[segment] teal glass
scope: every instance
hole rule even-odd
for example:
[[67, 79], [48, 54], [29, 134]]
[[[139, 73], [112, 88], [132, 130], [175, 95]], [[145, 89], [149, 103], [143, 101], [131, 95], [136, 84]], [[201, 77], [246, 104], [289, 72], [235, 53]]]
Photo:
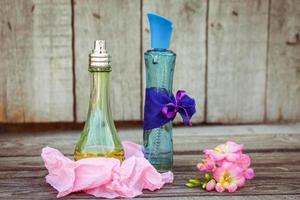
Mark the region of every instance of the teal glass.
[[[173, 144], [172, 121], [160, 127], [149, 130], [144, 131], [143, 136], [144, 148], [144, 152], [145, 156], [149, 161], [158, 171], [163, 172], [167, 171], [172, 170], [173, 164]], [[175, 53], [169, 50], [165, 49], [153, 49], [147, 51], [144, 55], [145, 59], [146, 71], [146, 86], [147, 88], [166, 89], [170, 95], [172, 94], [173, 80], [174, 70], [176, 57]]]

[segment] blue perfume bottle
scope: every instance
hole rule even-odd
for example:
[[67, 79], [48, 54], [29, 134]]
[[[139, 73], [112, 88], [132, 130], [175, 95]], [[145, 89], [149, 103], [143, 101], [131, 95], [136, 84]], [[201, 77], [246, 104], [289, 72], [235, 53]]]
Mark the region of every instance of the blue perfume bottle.
[[[168, 49], [170, 45], [170, 41], [173, 28], [172, 26], [172, 22], [164, 17], [155, 14], [149, 13], [148, 18], [150, 26], [151, 40], [151, 49], [145, 52], [144, 54], [146, 69], [146, 93], [144, 113], [144, 129], [143, 135], [144, 151], [145, 156], [156, 169], [161, 172], [172, 170], [173, 164], [173, 144], [172, 121], [166, 123], [156, 128], [150, 128], [149, 124], [145, 124], [154, 120], [155, 122], [154, 116], [152, 120], [152, 111], [151, 102], [147, 104], [147, 98], [149, 91], [163, 92], [171, 97], [172, 93], [174, 69], [175, 66], [176, 54]], [[159, 98], [153, 98], [154, 101]]]

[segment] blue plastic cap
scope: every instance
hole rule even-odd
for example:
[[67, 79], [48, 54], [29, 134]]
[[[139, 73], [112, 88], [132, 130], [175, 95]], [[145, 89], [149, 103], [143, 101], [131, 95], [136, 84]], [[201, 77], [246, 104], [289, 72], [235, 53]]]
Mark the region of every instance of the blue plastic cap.
[[171, 21], [164, 17], [153, 13], [149, 13], [147, 14], [150, 26], [151, 40], [151, 48], [157, 48], [168, 49], [170, 45], [170, 41], [173, 28], [173, 25]]

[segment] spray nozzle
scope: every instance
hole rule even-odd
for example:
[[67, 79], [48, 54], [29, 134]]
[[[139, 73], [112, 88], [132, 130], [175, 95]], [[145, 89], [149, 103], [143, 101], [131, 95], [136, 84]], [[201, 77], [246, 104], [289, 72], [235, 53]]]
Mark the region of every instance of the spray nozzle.
[[106, 41], [104, 40], [95, 40], [94, 43], [94, 48], [91, 54], [90, 55], [90, 67], [99, 68], [108, 67], [110, 62], [110, 56], [106, 50]]
[[97, 54], [106, 53], [106, 41], [104, 40], [98, 40], [94, 41], [94, 48], [93, 53], [99, 53]]

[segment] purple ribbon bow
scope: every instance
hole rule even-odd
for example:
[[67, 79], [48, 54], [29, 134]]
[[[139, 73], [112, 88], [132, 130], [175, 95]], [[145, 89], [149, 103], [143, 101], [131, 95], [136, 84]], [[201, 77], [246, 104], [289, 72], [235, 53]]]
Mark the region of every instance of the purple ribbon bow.
[[146, 88], [146, 93], [144, 113], [144, 130], [148, 130], [150, 129], [157, 128], [173, 120], [176, 116], [177, 112], [182, 116], [184, 124], [192, 126], [190, 120], [193, 114], [196, 112], [195, 107], [195, 100], [187, 95], [185, 91], [181, 90], [177, 91], [176, 98], [165, 89], [151, 88]]

